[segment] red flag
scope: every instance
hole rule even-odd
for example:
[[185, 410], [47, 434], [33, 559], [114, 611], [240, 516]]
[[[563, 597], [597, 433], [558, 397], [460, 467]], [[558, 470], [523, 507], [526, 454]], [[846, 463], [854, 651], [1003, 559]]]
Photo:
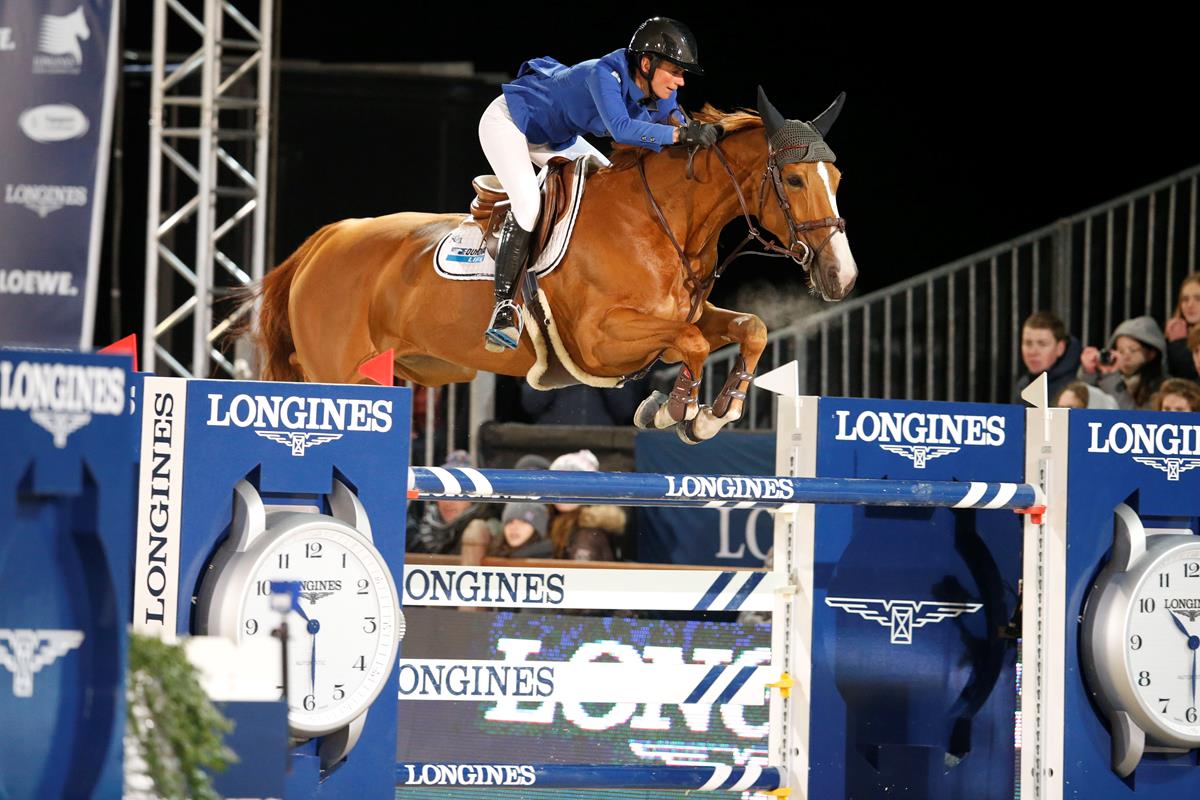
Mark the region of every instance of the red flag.
[[394, 367], [393, 350], [389, 350], [367, 361], [359, 367], [359, 374], [383, 386], [394, 386]]
[[131, 334], [97, 351], [103, 354], [129, 355], [132, 359], [134, 373], [138, 371], [137, 348], [137, 341], [136, 334]]

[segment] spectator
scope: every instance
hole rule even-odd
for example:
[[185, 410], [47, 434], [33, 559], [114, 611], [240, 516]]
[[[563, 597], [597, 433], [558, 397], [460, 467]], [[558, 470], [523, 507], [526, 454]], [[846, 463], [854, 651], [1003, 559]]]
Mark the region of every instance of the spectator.
[[1148, 315], [1123, 321], [1113, 333], [1108, 344], [1110, 358], [1103, 364], [1100, 350], [1092, 346], [1085, 348], [1080, 358], [1079, 378], [1087, 384], [1097, 386], [1115, 398], [1120, 409], [1149, 409], [1150, 398], [1165, 378], [1163, 365], [1166, 343], [1156, 322]]
[[1153, 396], [1151, 400], [1151, 409], [1157, 411], [1172, 411], [1193, 412], [1200, 411], [1200, 384], [1189, 380], [1174, 378], [1164, 380], [1159, 390]]
[[537, 424], [622, 426], [632, 425], [634, 413], [640, 403], [649, 393], [647, 380], [643, 379], [629, 382], [620, 388], [604, 389], [583, 385], [575, 385], [549, 391], [540, 391], [525, 383], [520, 387], [522, 408]]
[[1054, 398], [1070, 383], [1074, 381], [1079, 364], [1081, 345], [1077, 339], [1068, 335], [1065, 325], [1058, 315], [1050, 311], [1038, 311], [1024, 321], [1021, 336], [1021, 357], [1025, 371], [1017, 380], [1015, 391], [1015, 402], [1021, 403], [1021, 392], [1041, 374], [1046, 372], [1048, 380], [1048, 396]]
[[502, 525], [502, 535], [495, 539], [491, 555], [512, 558], [550, 558], [553, 554], [553, 548], [548, 536], [549, 512], [545, 505], [537, 503], [511, 503], [506, 505], [501, 519]]
[[1200, 374], [1200, 324], [1191, 330], [1186, 341], [1187, 346], [1192, 362], [1193, 368]]
[[1088, 385], [1078, 380], [1067, 385], [1054, 400], [1052, 405], [1056, 407], [1080, 409], [1107, 410], [1118, 410], [1116, 400], [1097, 387]]
[[1200, 329], [1200, 273], [1192, 273], [1185, 277], [1179, 289], [1179, 298], [1175, 312], [1164, 328], [1164, 332], [1167, 343], [1167, 359], [1168, 371], [1171, 375], [1192, 380], [1200, 380], [1200, 366], [1193, 360], [1195, 348], [1191, 347], [1191, 336]]
[[[618, 506], [566, 504], [554, 504], [555, 514], [550, 525], [550, 537], [555, 557], [575, 560], [608, 561], [616, 559], [612, 538], [623, 534], [626, 522], [626, 512]], [[551, 465], [551, 470], [597, 471], [599, 465], [598, 460], [588, 449], [560, 455]]]
[[514, 469], [533, 470], [546, 470], [550, 468], [550, 460], [538, 454], [531, 453], [522, 456], [517, 460], [513, 467]]
[[[479, 528], [478, 535], [483, 536], [485, 531], [489, 540], [499, 535], [500, 527], [492, 509], [488, 505], [464, 500], [438, 500], [426, 503], [423, 513], [418, 515], [411, 508], [406, 533], [406, 551], [417, 553], [450, 554], [460, 553], [462, 536], [469, 527]], [[443, 468], [471, 467], [473, 464], [467, 451], [458, 450], [449, 454]]]

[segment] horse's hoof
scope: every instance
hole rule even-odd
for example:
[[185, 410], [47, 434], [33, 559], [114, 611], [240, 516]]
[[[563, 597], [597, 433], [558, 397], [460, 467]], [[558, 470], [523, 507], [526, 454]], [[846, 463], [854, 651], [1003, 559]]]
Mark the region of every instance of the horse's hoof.
[[633, 422], [636, 427], [643, 430], [656, 430], [655, 418], [659, 409], [667, 400], [667, 396], [661, 392], [656, 390], [640, 404], [635, 412]]
[[675, 430], [679, 439], [686, 444], [691, 445], [695, 445], [700, 443], [705, 440], [696, 436], [694, 428], [694, 420], [686, 420], [675, 426]]

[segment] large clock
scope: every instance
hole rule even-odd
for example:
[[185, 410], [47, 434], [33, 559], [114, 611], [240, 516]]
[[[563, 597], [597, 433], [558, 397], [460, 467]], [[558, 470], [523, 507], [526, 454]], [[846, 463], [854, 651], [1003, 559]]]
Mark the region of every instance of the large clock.
[[343, 484], [335, 480], [333, 492], [326, 498], [329, 515], [293, 506], [267, 507], [251, 483], [242, 480], [235, 488], [232, 531], [208, 565], [196, 599], [195, 629], [198, 633], [222, 636], [238, 641], [271, 636], [282, 618], [272, 603], [271, 582], [297, 581], [301, 588], [286, 614], [287, 694], [290, 734], [296, 742], [319, 737], [322, 769], [327, 769], [351, 751], [361, 732], [368, 708], [388, 683], [405, 629], [397, 592], [388, 564], [373, 545], [369, 520], [359, 499]]
[[1148, 534], [1136, 512], [1124, 503], [1114, 510], [1113, 546], [1110, 561], [1097, 578], [1087, 597], [1081, 634], [1081, 648], [1089, 689], [1108, 719], [1112, 738], [1112, 769], [1123, 778], [1133, 772], [1147, 750], [1187, 751], [1200, 746], [1200, 538], [1187, 531]]

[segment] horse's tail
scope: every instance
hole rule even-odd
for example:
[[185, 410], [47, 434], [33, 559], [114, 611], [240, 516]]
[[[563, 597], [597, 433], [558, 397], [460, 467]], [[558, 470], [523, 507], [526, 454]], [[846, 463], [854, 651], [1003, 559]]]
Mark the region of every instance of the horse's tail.
[[251, 290], [244, 302], [253, 303], [257, 300], [261, 302], [254, 338], [262, 358], [259, 380], [275, 381], [304, 381], [304, 375], [292, 360], [295, 350], [289, 319], [289, 301], [291, 288], [298, 268], [302, 265], [328, 225], [312, 235], [284, 261], [266, 275], [258, 286]]

